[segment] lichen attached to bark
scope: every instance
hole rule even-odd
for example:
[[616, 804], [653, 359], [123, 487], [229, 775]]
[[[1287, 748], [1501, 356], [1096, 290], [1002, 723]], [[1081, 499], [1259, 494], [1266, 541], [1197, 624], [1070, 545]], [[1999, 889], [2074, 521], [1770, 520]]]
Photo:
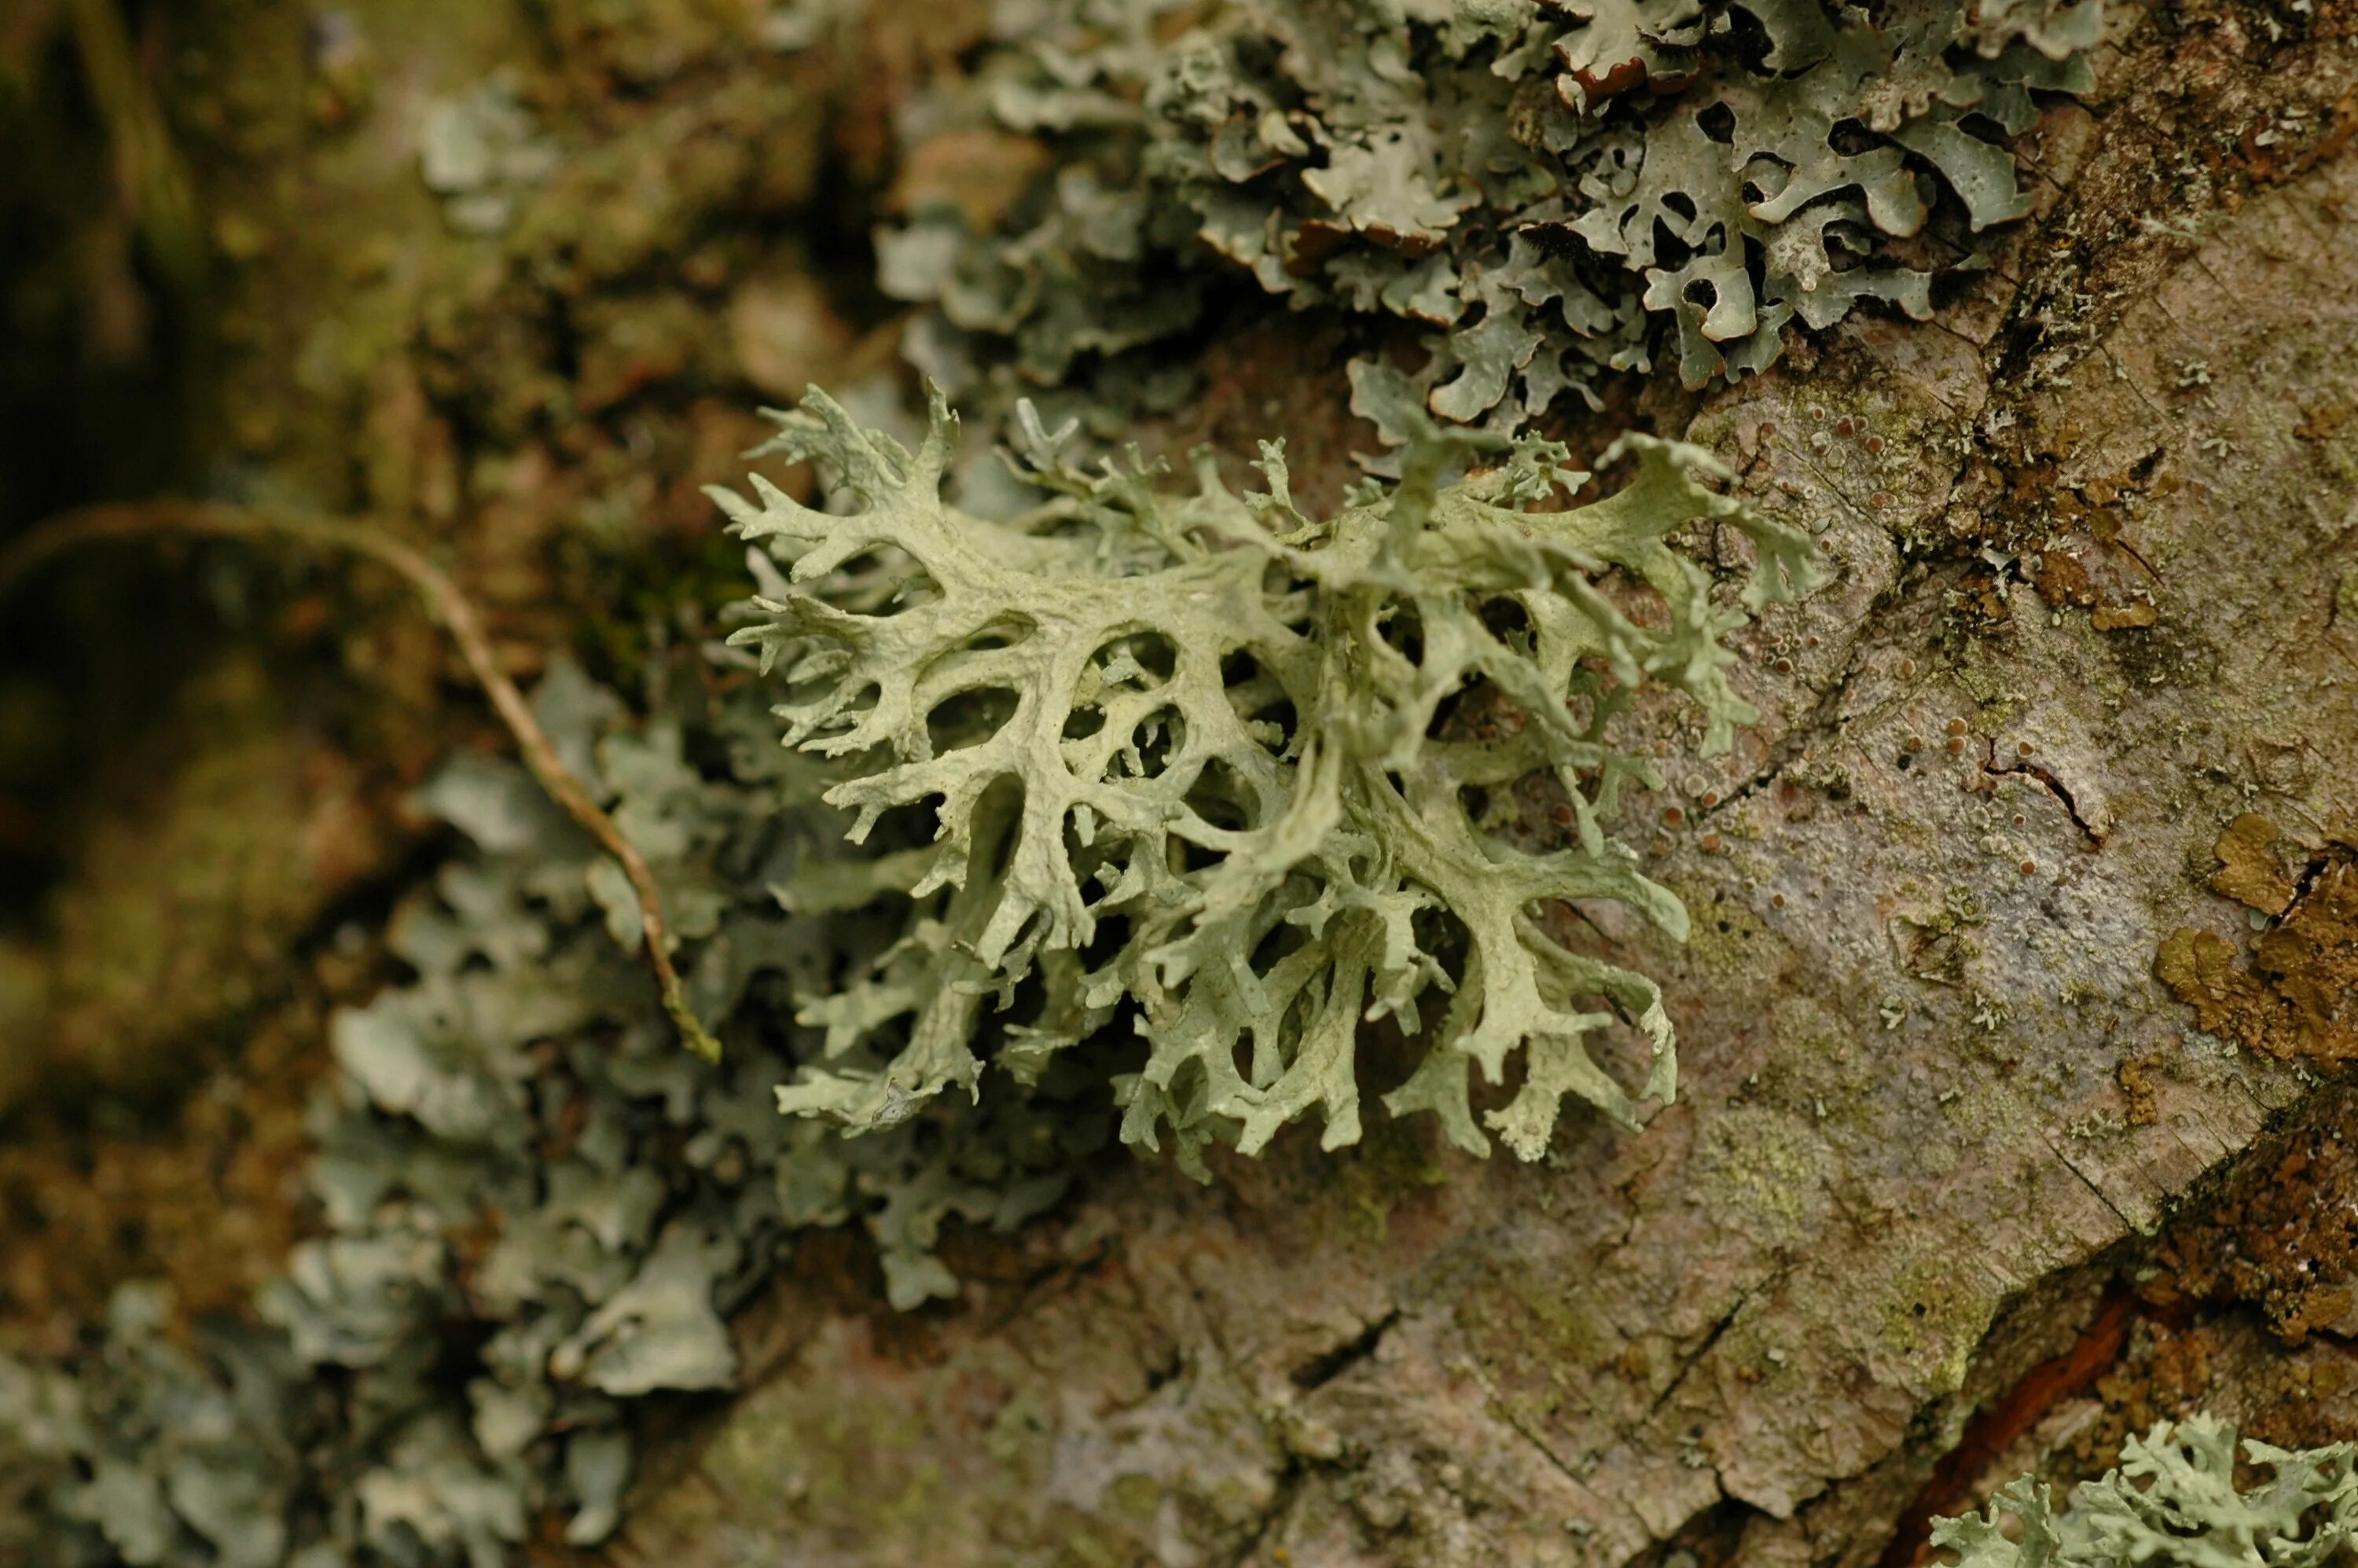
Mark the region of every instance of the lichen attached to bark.
[[2214, 933], [2181, 926], [2164, 940], [2156, 957], [2155, 973], [2180, 1000], [2192, 1007], [2202, 1030], [2278, 1057], [2335, 1063], [2358, 1056], [2358, 845], [2348, 833], [2335, 836], [2294, 880], [2275, 857], [2276, 831], [2265, 819], [2247, 813], [2222, 833], [2213, 850], [2222, 862], [2213, 888], [2270, 919], [2252, 939], [2248, 962], [2230, 940]]
[[[1682, 939], [1686, 911], [1606, 832], [1624, 785], [1660, 786], [1652, 761], [1615, 750], [1611, 720], [1643, 685], [1673, 687], [1702, 708], [1705, 752], [1758, 716], [1727, 682], [1729, 631], [1821, 580], [1808, 535], [1700, 482], [1728, 476], [1700, 449], [1631, 435], [1607, 459], [1634, 458], [1632, 480], [1603, 502], [1555, 509], [1586, 481], [1552, 442], [1525, 440], [1455, 483], [1444, 478], [1483, 446], [1427, 425], [1399, 482], [1328, 519], [1295, 508], [1280, 444], [1262, 448], [1263, 491], [1232, 494], [1206, 458], [1192, 494], [1166, 492], [1160, 465], [1072, 466], [1030, 415], [1022, 474], [1053, 499], [1011, 523], [968, 516], [940, 498], [955, 422], [937, 395], [925, 441], [913, 453], [815, 392], [767, 449], [835, 472], [856, 510], [819, 512], [756, 479], [759, 504], [716, 491], [766, 579], [761, 622], [736, 634], [786, 680], [786, 743], [845, 767], [827, 801], [856, 814], [855, 840], [892, 812], [930, 813], [934, 849], [892, 862], [917, 915], [871, 974], [807, 1005], [804, 1021], [827, 1027], [828, 1063], [780, 1092], [781, 1108], [863, 1131], [895, 1125], [948, 1087], [973, 1090], [988, 1057], [1022, 1080], [1125, 1015], [1152, 1047], [1142, 1070], [1120, 1080], [1126, 1141], [1154, 1149], [1168, 1129], [1187, 1161], [1216, 1137], [1250, 1153], [1314, 1108], [1330, 1148], [1358, 1139], [1357, 1032], [1373, 1018], [1432, 1037], [1420, 1068], [1386, 1103], [1396, 1112], [1433, 1111], [1460, 1148], [1487, 1153], [1485, 1124], [1525, 1160], [1542, 1154], [1567, 1094], [1633, 1126], [1639, 1097], [1674, 1093], [1673, 1029], [1650, 979], [1551, 940], [1533, 918], [1544, 900], [1613, 900]], [[1516, 785], [1552, 775], [1571, 807], [1574, 842], [1541, 852], [1516, 841]], [[1668, 539], [1700, 520], [1747, 542], [1749, 579], [1726, 596]], [[1652, 1065], [1635, 1093], [1594, 1060], [1585, 1039], [1618, 1016], [1636, 1022]], [[1475, 687], [1500, 695], [1514, 720], [1484, 740], [1439, 740], [1449, 710]], [[1498, 1083], [1516, 1051], [1526, 1067], [1517, 1097], [1476, 1119], [1469, 1071]], [[1643, 588], [1662, 613], [1634, 620], [1604, 589], [1617, 577]]]
[[1957, 1568], [2121, 1568], [2149, 1563], [2200, 1564], [2203, 1568], [2307, 1568], [2342, 1557], [2358, 1525], [2358, 1445], [2342, 1444], [2297, 1452], [2246, 1439], [2240, 1446], [2249, 1464], [2270, 1470], [2266, 1482], [2238, 1486], [2236, 1432], [2223, 1422], [2200, 1414], [2176, 1425], [2158, 1423], [2146, 1438], [2128, 1441], [2119, 1468], [2077, 1489], [2064, 1512], [2054, 1511], [2044, 1484], [2027, 1476], [2006, 1487], [1983, 1513], [1940, 1520], [1933, 1526], [1933, 1545], [1955, 1552]]
[[[1373, 355], [1358, 362], [1358, 410], [1401, 440], [1401, 407], [1510, 431], [1607, 372], [1650, 365], [1660, 324], [1673, 324], [1675, 362], [1689, 386], [1762, 369], [1777, 358], [1787, 322], [1825, 328], [1868, 298], [1924, 319], [1935, 279], [1983, 265], [1982, 233], [2030, 210], [2006, 142], [2037, 118], [2036, 93], [2086, 93], [2100, 5], [1901, 0], [1867, 11], [1801, 0], [1463, 0], [1453, 7], [1371, 0], [1235, 0], [1208, 7], [1055, 0], [1005, 12], [976, 70], [936, 85], [905, 115], [914, 179], [905, 219], [880, 234], [881, 282], [889, 294], [930, 307], [909, 340], [912, 358], [957, 395], [992, 373], [1076, 392], [1089, 364], [1171, 340], [1193, 327], [1223, 275], [1243, 275], [1292, 307], [1399, 319], [1424, 329], [1425, 363], [1411, 374]], [[1023, 193], [978, 208], [971, 181], [933, 178], [979, 155]], [[1141, 370], [1131, 389], [1151, 398], [1156, 376]]]

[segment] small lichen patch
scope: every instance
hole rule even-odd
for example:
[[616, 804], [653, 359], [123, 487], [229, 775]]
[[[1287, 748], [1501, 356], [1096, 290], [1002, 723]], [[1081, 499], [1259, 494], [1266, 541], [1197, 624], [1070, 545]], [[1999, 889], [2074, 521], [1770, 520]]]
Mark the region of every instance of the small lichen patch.
[[1831, 1206], [1825, 1183], [1835, 1155], [1830, 1145], [1810, 1125], [1786, 1111], [1761, 1106], [1735, 1106], [1714, 1113], [1702, 1131], [1693, 1166], [1699, 1196], [1713, 1214], [1765, 1246], [1796, 1249], [1808, 1241], [1823, 1225]]
[[1987, 1331], [2000, 1303], [1992, 1281], [1959, 1268], [1953, 1257], [1919, 1257], [1890, 1274], [1875, 1308], [1884, 1348], [1909, 1363], [1932, 1392], [1950, 1392], [1963, 1387], [1974, 1350]]

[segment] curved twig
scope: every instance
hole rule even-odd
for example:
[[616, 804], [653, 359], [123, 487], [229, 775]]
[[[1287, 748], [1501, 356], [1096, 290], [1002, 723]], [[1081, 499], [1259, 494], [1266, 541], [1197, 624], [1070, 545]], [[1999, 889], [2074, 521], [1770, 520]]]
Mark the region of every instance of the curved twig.
[[636, 895], [649, 959], [661, 989], [665, 1008], [689, 1049], [707, 1060], [718, 1061], [721, 1047], [695, 1016], [671, 957], [668, 929], [654, 876], [644, 859], [561, 759], [519, 690], [499, 667], [478, 611], [452, 579], [410, 546], [365, 523], [287, 511], [181, 500], [92, 506], [50, 517], [0, 547], [0, 601], [34, 572], [64, 552], [95, 542], [161, 534], [246, 539], [284, 538], [365, 556], [394, 569], [416, 591], [431, 616], [449, 631], [471, 673], [516, 741], [525, 762], [543, 789], [621, 865]]

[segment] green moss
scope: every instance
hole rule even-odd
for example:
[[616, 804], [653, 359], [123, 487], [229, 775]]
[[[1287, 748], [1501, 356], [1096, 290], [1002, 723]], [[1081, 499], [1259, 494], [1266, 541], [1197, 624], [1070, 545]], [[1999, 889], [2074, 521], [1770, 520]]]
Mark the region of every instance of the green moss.
[[373, 821], [339, 782], [333, 758], [289, 730], [258, 660], [238, 655], [199, 674], [183, 697], [178, 722], [211, 743], [179, 766], [159, 773], [135, 812], [104, 815], [83, 849], [78, 871], [50, 899], [56, 957], [49, 986], [50, 1035], [38, 1054], [18, 1036], [19, 1049], [118, 1086], [160, 1089], [181, 1080], [176, 1066], [207, 1031], [263, 1000], [256, 988], [282, 966], [287, 948], [351, 877], [370, 868], [381, 849]]
[[1379, 1246], [1388, 1238], [1390, 1215], [1400, 1204], [1448, 1180], [1448, 1170], [1416, 1130], [1396, 1123], [1377, 1126], [1358, 1145], [1336, 1154], [1328, 1181], [1321, 1183], [1319, 1203], [1340, 1210], [1347, 1226]]
[[1109, 1486], [1104, 1496], [1105, 1511], [1118, 1519], [1124, 1519], [1141, 1528], [1151, 1525], [1164, 1497], [1163, 1487], [1152, 1478], [1142, 1475], [1132, 1474], [1120, 1476]]

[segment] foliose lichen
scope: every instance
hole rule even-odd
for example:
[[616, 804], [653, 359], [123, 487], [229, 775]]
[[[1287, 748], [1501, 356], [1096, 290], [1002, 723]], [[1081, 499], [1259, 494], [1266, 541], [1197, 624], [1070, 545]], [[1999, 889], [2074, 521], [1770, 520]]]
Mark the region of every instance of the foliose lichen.
[[[657, 872], [698, 1012], [728, 1046], [717, 1067], [677, 1052], [642, 966], [628, 883], [514, 766], [462, 757], [421, 798], [471, 845], [399, 918], [391, 945], [412, 978], [336, 1024], [337, 1077], [317, 1110], [319, 1228], [243, 1320], [172, 1336], [163, 1292], [125, 1285], [100, 1339], [67, 1364], [0, 1360], [0, 1542], [67, 1565], [209, 1562], [233, 1568], [504, 1563], [545, 1519], [579, 1546], [616, 1528], [640, 1400], [735, 1384], [729, 1319], [814, 1226], [860, 1225], [901, 1308], [958, 1292], [936, 1247], [947, 1220], [1010, 1228], [1058, 1199], [1076, 1162], [1113, 1135], [1195, 1166], [1216, 1141], [1249, 1152], [1314, 1111], [1330, 1147], [1359, 1135], [1362, 1026], [1383, 1019], [1422, 1052], [1389, 1108], [1431, 1112], [1459, 1148], [1542, 1153], [1568, 1096], [1624, 1122], [1676, 1088], [1673, 1027], [1650, 978], [1544, 935], [1536, 914], [1552, 901], [1614, 901], [1675, 938], [1686, 914], [1610, 835], [1619, 793], [1659, 779], [1612, 731], [1648, 686], [1683, 693], [1712, 751], [1756, 716], [1729, 682], [1732, 631], [1817, 580], [1808, 537], [1712, 487], [1726, 476], [1695, 449], [1631, 436], [1621, 489], [1585, 506], [1564, 448], [1510, 435], [1604, 372], [1650, 365], [1666, 320], [1689, 384], [1766, 366], [1788, 321], [1826, 326], [1864, 298], [1924, 316], [1937, 277], [1977, 264], [1977, 234], [2028, 210], [2007, 151], [2043, 92], [2085, 92], [2097, 0], [1892, 0], [1868, 10], [1786, 0], [1012, 0], [971, 75], [904, 106], [911, 140], [985, 127], [1047, 144], [1037, 184], [999, 220], [927, 205], [880, 240], [883, 291], [925, 307], [906, 337], [912, 357], [955, 390], [1033, 386], [1057, 413], [1130, 373], [1136, 402], [1169, 403], [1184, 374], [1139, 353], [1192, 329], [1225, 276], [1303, 307], [1413, 325], [1426, 352], [1413, 372], [1370, 352], [1353, 364], [1355, 401], [1399, 450], [1341, 513], [1302, 511], [1275, 444], [1243, 494], [1202, 462], [1186, 489], [1136, 456], [1083, 470], [1028, 410], [1016, 468], [1040, 504], [998, 518], [946, 504], [946, 409], [914, 450], [859, 426], [822, 395], [782, 420], [770, 455], [816, 461], [836, 493], [816, 510], [769, 486], [727, 503], [763, 585], [739, 647], [654, 683], [639, 714], [563, 666], [538, 694], [541, 722]], [[432, 171], [463, 227], [503, 221], [458, 205], [535, 177], [528, 125], [503, 111], [489, 176], [438, 140]], [[2139, 1492], [2043, 1521], [2059, 1541], [2115, 1541], [2174, 1476], [2219, 1470], [2205, 1428]], [[2344, 1518], [2348, 1458], [2266, 1453], [2285, 1498]], [[1625, 1085], [1591, 1045], [1627, 1028], [1646, 1066]], [[2003, 1538], [1953, 1520], [1943, 1543], [1995, 1564]], [[1704, 533], [1746, 580], [1717, 582], [1689, 543]]]
[[[168, 1296], [144, 1282], [122, 1288], [103, 1344], [66, 1365], [0, 1358], [0, 1548], [60, 1565], [211, 1563], [240, 1568], [505, 1563], [545, 1514], [577, 1545], [611, 1533], [633, 1468], [632, 1406], [651, 1394], [733, 1387], [740, 1367], [725, 1318], [783, 1266], [795, 1231], [856, 1222], [871, 1236], [891, 1302], [906, 1309], [958, 1289], [934, 1249], [946, 1218], [1008, 1229], [1058, 1199], [1077, 1160], [1110, 1136], [1107, 1109], [1055, 1082], [918, 1117], [857, 1141], [776, 1114], [773, 1087], [819, 1047], [790, 1022], [797, 1001], [871, 964], [899, 935], [893, 917], [840, 906], [842, 819], [817, 799], [817, 774], [778, 747], [755, 684], [722, 670], [662, 682], [643, 717], [563, 665], [535, 699], [542, 724], [656, 867], [678, 925], [695, 1004], [728, 1044], [719, 1068], [681, 1051], [632, 944], [638, 924], [621, 874], [516, 763], [461, 755], [420, 791], [419, 804], [471, 844], [395, 920], [390, 946], [415, 977], [335, 1022], [335, 1085], [315, 1109], [319, 1232], [258, 1296], [254, 1322], [202, 1322], [186, 1348], [168, 1337]], [[795, 887], [795, 909], [782, 909], [772, 884]]]
[[[738, 642], [652, 681], [640, 713], [561, 664], [534, 698], [541, 727], [654, 871], [694, 1009], [726, 1045], [717, 1066], [678, 1049], [644, 966], [633, 890], [519, 764], [461, 755], [417, 799], [470, 844], [393, 923], [389, 946], [413, 977], [334, 1022], [335, 1080], [316, 1109], [318, 1233], [258, 1296], [254, 1322], [200, 1325], [193, 1348], [168, 1342], [160, 1292], [126, 1285], [108, 1339], [71, 1365], [0, 1362], [0, 1523], [64, 1563], [499, 1563], [546, 1516], [577, 1545], [611, 1532], [633, 1467], [633, 1408], [652, 1394], [730, 1388], [740, 1375], [727, 1316], [775, 1273], [799, 1229], [858, 1222], [872, 1238], [890, 1301], [905, 1309], [960, 1288], [935, 1250], [946, 1219], [1009, 1229], [1058, 1199], [1076, 1162], [1109, 1139], [1116, 1098], [1126, 1139], [1195, 1162], [1215, 1139], [1251, 1151], [1314, 1109], [1331, 1146], [1358, 1136], [1357, 1038], [1371, 1015], [1427, 1038], [1422, 1064], [1387, 1103], [1434, 1114], [1460, 1147], [1540, 1154], [1569, 1095], [1623, 1120], [1675, 1086], [1671, 1025], [1651, 979], [1551, 939], [1533, 918], [1543, 900], [1617, 900], [1677, 936], [1685, 913], [1606, 833], [1618, 791], [1655, 772], [1611, 744], [1615, 716], [1648, 683], [1686, 694], [1712, 746], [1754, 716], [1728, 682], [1730, 630], [1816, 581], [1809, 537], [1707, 486], [1719, 470], [1697, 449], [1631, 437], [1632, 477], [1607, 499], [1574, 508], [1562, 447], [1424, 432], [1393, 484], [1325, 519], [1295, 508], [1281, 449], [1262, 449], [1263, 489], [1232, 494], [1205, 461], [1185, 493], [1138, 458], [1084, 472], [1033, 422], [1021, 470], [1046, 501], [1004, 521], [966, 514], [939, 494], [954, 423], [940, 401], [914, 452], [813, 393], [770, 449], [817, 461], [839, 493], [820, 512], [757, 480], [760, 504], [728, 500], [763, 588]], [[1632, 1090], [1591, 1059], [1587, 1037], [1628, 1021], [1652, 1065]], [[1723, 586], [1669, 541], [1699, 525], [1750, 568]], [[1564, 841], [1532, 842], [1519, 789], [1557, 801]], [[1497, 1082], [1520, 1050], [1520, 1089], [1477, 1119], [1472, 1069]]]
[[2234, 1427], [2205, 1414], [2177, 1423], [2160, 1422], [2143, 1439], [2130, 1438], [2117, 1469], [2076, 1489], [2066, 1510], [2056, 1512], [2043, 1483], [2027, 1476], [2006, 1486], [1984, 1512], [1935, 1521], [1931, 1543], [1954, 1554], [1958, 1568], [2125, 1568], [2142, 1563], [2190, 1564], [2199, 1568], [2307, 1568], [2340, 1559], [2349, 1552], [2358, 1522], [2358, 1445], [2344, 1443], [2309, 1450], [2288, 1450], [2248, 1439], [2239, 1446], [2251, 1465], [2268, 1467], [2268, 1478], [2244, 1489], [2236, 1481], [2238, 1443]]
[[[1281, 444], [1262, 446], [1260, 489], [1233, 493], [1204, 454], [1187, 491], [1137, 456], [1076, 468], [1025, 406], [1022, 471], [1048, 502], [1009, 522], [967, 515], [941, 498], [955, 423], [939, 395], [917, 450], [858, 425], [816, 391], [763, 450], [829, 470], [858, 509], [820, 512], [756, 478], [757, 502], [716, 490], [765, 580], [759, 623], [736, 633], [785, 680], [786, 743], [843, 767], [826, 800], [854, 814], [854, 840], [892, 816], [930, 823], [930, 847], [869, 862], [915, 906], [907, 933], [864, 975], [806, 1005], [802, 1021], [826, 1029], [826, 1062], [779, 1092], [781, 1108], [862, 1132], [894, 1126], [949, 1087], [974, 1092], [987, 1059], [1022, 1082], [1125, 1017], [1151, 1050], [1120, 1086], [1125, 1141], [1156, 1149], [1166, 1129], [1191, 1166], [1211, 1139], [1254, 1153], [1287, 1123], [1317, 1110], [1330, 1148], [1359, 1138], [1358, 1033], [1373, 1019], [1427, 1040], [1420, 1067], [1386, 1102], [1394, 1112], [1432, 1111], [1458, 1147], [1487, 1153], [1486, 1126], [1525, 1160], [1544, 1152], [1566, 1095], [1633, 1126], [1639, 1098], [1674, 1092], [1673, 1029], [1650, 979], [1544, 935], [1535, 917], [1547, 900], [1613, 900], [1682, 939], [1686, 912], [1606, 830], [1626, 785], [1660, 786], [1652, 761], [1614, 748], [1611, 720], [1649, 683], [1682, 691], [1702, 711], [1704, 752], [1720, 751], [1757, 712], [1729, 685], [1727, 632], [1819, 581], [1809, 536], [1702, 482], [1726, 475], [1700, 449], [1630, 435], [1607, 458], [1634, 460], [1633, 477], [1605, 501], [1563, 507], [1587, 480], [1551, 441], [1487, 442], [1425, 424], [1398, 482], [1325, 519], [1295, 507]], [[1753, 566], [1730, 595], [1668, 539], [1699, 523], [1743, 541]], [[1634, 1093], [1596, 1063], [1586, 1039], [1619, 1014], [1643, 1034], [1651, 1071]], [[1529, 843], [1518, 786], [1536, 776], [1553, 787], [1570, 830], [1559, 844]], [[1469, 1073], [1498, 1083], [1520, 1051], [1520, 1091], [1476, 1120]], [[1452, 719], [1472, 692], [1501, 698], [1503, 718], [1466, 733]], [[1635, 617], [1606, 590], [1617, 579], [1645, 589], [1660, 613]], [[1447, 483], [1449, 470], [1477, 456], [1494, 463]]]
[[983, 228], [957, 200], [937, 196], [879, 234], [880, 280], [889, 294], [930, 307], [908, 338], [911, 358], [956, 394], [993, 374], [1055, 388], [1085, 366], [1190, 330], [1221, 275], [1240, 273], [1289, 303], [1421, 325], [1425, 361], [1411, 376], [1377, 353], [1354, 362], [1358, 408], [1399, 442], [1404, 406], [1510, 432], [1606, 370], [1649, 367], [1660, 319], [1675, 320], [1675, 362], [1690, 386], [1766, 367], [1789, 320], [1824, 328], [1866, 298], [1927, 318], [1935, 279], [1983, 265], [1982, 233], [2030, 211], [2006, 139], [2036, 118], [2035, 92], [2085, 93], [2103, 23], [2100, 0], [1887, 0], [1868, 7], [1772, 0], [1235, 0], [1205, 8], [1163, 0], [1035, 0], [994, 10], [994, 46], [977, 70], [914, 103], [902, 120], [915, 160], [931, 139], [1018, 135], [1051, 149], [1030, 192]]

